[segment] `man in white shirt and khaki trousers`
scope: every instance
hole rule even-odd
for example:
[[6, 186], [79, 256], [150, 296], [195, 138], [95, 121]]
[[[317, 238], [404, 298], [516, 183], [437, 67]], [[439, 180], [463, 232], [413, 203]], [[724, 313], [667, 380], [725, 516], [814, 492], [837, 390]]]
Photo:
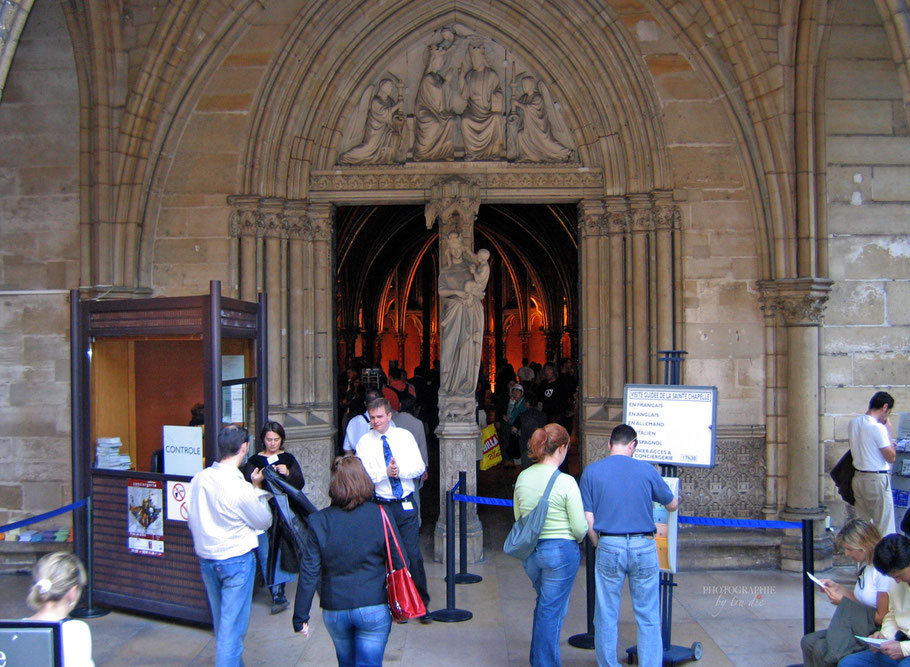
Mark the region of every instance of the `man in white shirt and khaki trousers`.
[[852, 486], [855, 498], [855, 517], [870, 521], [875, 524], [882, 536], [895, 532], [894, 508], [890, 480], [890, 466], [896, 459], [896, 448], [891, 440], [889, 415], [894, 403], [893, 396], [880, 390], [871, 397], [868, 412], [850, 421], [848, 428], [849, 441], [855, 470]]
[[219, 460], [196, 475], [192, 480], [188, 497], [189, 513], [188, 525], [193, 537], [195, 551], [200, 560], [200, 567], [212, 613], [216, 643], [216, 667], [242, 667], [243, 642], [249, 623], [253, 586], [255, 578], [255, 551], [258, 545], [257, 530], [266, 530], [271, 525], [272, 515], [268, 504], [271, 494], [261, 489], [263, 477], [261, 470], [252, 472], [252, 485], [245, 480], [240, 470], [247, 457], [249, 438], [247, 430], [229, 425], [218, 434]]

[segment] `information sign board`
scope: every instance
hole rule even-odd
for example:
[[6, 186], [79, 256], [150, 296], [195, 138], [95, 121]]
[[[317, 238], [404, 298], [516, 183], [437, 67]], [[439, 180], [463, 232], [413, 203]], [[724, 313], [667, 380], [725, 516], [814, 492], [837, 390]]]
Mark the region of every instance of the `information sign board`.
[[638, 432], [638, 443], [635, 453], [635, 458], [655, 463], [699, 467], [712, 467], [714, 463], [716, 432], [716, 407], [717, 387], [670, 385], [626, 385], [624, 395], [624, 421]]

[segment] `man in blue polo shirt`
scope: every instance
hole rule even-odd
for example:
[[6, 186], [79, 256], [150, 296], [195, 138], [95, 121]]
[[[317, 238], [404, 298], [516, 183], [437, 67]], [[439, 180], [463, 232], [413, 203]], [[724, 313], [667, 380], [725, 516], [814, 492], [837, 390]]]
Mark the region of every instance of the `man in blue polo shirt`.
[[638, 663], [644, 667], [659, 667], [663, 660], [659, 605], [659, 563], [654, 536], [656, 528], [653, 518], [653, 501], [663, 504], [669, 512], [677, 508], [678, 501], [653, 465], [633, 458], [637, 442], [637, 434], [632, 427], [621, 423], [611, 434], [608, 456], [587, 466], [582, 474], [580, 487], [589, 536], [596, 549], [596, 570], [595, 648], [599, 667], [618, 667], [617, 644], [619, 614], [623, 583], [628, 576], [633, 607], [638, 625]]

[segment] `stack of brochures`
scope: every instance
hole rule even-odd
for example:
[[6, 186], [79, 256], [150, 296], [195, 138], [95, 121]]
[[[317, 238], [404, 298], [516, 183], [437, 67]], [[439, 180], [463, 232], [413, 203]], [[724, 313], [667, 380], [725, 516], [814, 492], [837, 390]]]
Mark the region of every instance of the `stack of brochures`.
[[127, 470], [131, 468], [131, 460], [129, 456], [120, 454], [120, 448], [122, 443], [119, 437], [97, 437], [96, 456], [96, 468]]

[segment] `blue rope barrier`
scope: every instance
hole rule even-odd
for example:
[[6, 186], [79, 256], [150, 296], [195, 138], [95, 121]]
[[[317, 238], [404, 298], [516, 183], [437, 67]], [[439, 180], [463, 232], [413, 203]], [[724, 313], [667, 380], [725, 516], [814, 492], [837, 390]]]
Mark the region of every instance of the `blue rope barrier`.
[[1, 533], [45, 520], [73, 510], [86, 505], [88, 499], [83, 499], [76, 502], [46, 513], [31, 518], [0, 526], [0, 533]]
[[742, 519], [717, 518], [695, 517], [684, 516], [680, 515], [678, 518], [679, 523], [707, 526], [742, 527], [769, 529], [797, 529], [801, 528], [801, 523], [784, 521], [756, 520]]
[[461, 482], [460, 478], [453, 487], [452, 490], [453, 494], [454, 493], [457, 491], [460, 486]]
[[454, 494], [454, 500], [457, 501], [472, 502], [476, 504], [482, 504], [499, 506], [510, 507], [514, 504], [512, 500], [497, 498], [488, 498], [475, 496], [471, 496], [459, 494]]
[[[801, 529], [801, 524], [797, 522], [762, 520], [698, 517], [681, 515], [677, 518], [679, 523], [684, 524], [707, 526], [740, 527], [766, 529]], [[511, 500], [500, 498], [491, 498], [458, 494], [454, 494], [454, 501], [459, 502], [468, 502], [496, 506], [511, 507], [515, 504]], [[452, 489], [453, 493], [457, 490], [460, 484], [460, 480]]]

